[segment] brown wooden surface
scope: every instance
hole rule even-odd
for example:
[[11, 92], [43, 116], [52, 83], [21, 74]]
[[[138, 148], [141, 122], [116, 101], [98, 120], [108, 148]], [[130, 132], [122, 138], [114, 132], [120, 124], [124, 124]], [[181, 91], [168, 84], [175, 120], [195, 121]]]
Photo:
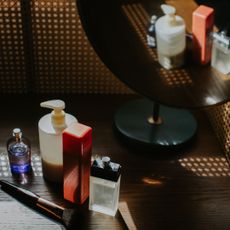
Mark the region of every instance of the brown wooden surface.
[[[199, 126], [197, 137], [191, 144], [180, 149], [154, 149], [150, 150], [129, 146], [122, 142], [115, 134], [113, 128], [113, 117], [116, 110], [125, 102], [137, 96], [110, 96], [106, 95], [96, 96], [58, 96], [66, 101], [66, 112], [74, 114], [81, 122], [93, 127], [93, 154], [109, 155], [115, 161], [122, 165], [122, 173], [120, 201], [125, 202], [128, 207], [134, 223], [138, 229], [176, 229], [225, 230], [230, 229], [230, 221], [229, 217], [230, 207], [229, 195], [230, 191], [230, 170], [227, 164], [205, 114], [201, 111], [193, 111]], [[0, 142], [1, 152], [6, 152], [5, 143], [14, 127], [20, 127], [25, 135], [31, 140], [33, 154], [39, 153], [37, 123], [41, 116], [50, 111], [40, 108], [38, 103], [52, 97], [45, 97], [15, 96], [10, 98], [6, 96], [1, 96], [0, 100], [2, 107], [0, 117]], [[51, 229], [61, 229], [60, 225], [52, 221], [46, 222], [41, 215], [36, 216], [33, 211], [23, 208], [20, 212], [15, 200], [0, 190], [0, 229], [8, 224], [8, 229]], [[82, 216], [82, 229], [125, 229], [122, 219], [118, 216], [114, 218], [87, 211], [88, 202], [81, 208]], [[30, 177], [29, 183], [25, 187], [45, 198], [67, 207], [73, 207], [70, 203], [63, 201], [61, 186], [55, 186], [44, 181], [41, 176]], [[1, 173], [1, 178], [12, 180], [11, 176], [5, 177]], [[17, 205], [12, 210], [13, 204]], [[29, 215], [27, 221], [25, 215]], [[5, 203], [6, 201], [15, 203]], [[20, 224], [12, 224], [20, 222]]]
[[[92, 0], [77, 0], [79, 14], [87, 35], [92, 45], [101, 59], [115, 75], [132, 89], [156, 102], [166, 105], [177, 107], [194, 108], [209, 106], [219, 104], [228, 101], [230, 97], [230, 83], [229, 76], [224, 76], [216, 71], [208, 65], [202, 66], [195, 63], [192, 59], [191, 46], [191, 41], [188, 41], [187, 56], [183, 67], [177, 70], [166, 70], [158, 64], [156, 49], [150, 49], [146, 43], [146, 32], [150, 17], [153, 14], [160, 16], [163, 14], [160, 8], [160, 4], [166, 2], [162, 0], [113, 0], [109, 1], [105, 0], [96, 1]], [[196, 6], [196, 1], [188, 1], [176, 0], [174, 1], [166, 1], [178, 8], [178, 13], [185, 18], [188, 27], [188, 31], [191, 32], [191, 22], [192, 12]], [[218, 8], [218, 4], [215, 4], [215, 8]], [[209, 1], [202, 1], [204, 4]], [[224, 14], [228, 13], [225, 9]]]

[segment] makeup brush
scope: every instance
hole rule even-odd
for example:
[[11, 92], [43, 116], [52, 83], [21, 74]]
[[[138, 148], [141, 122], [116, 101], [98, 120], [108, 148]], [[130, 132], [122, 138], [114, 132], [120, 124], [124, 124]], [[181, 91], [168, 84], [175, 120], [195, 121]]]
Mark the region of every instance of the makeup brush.
[[56, 205], [56, 204], [45, 199], [30, 191], [20, 187], [5, 180], [0, 180], [1, 189], [12, 196], [16, 199], [46, 216], [47, 216], [58, 221], [66, 226], [67, 229], [71, 229], [71, 227], [75, 221], [80, 219], [79, 218], [77, 210], [73, 209], [66, 209], [60, 206]]

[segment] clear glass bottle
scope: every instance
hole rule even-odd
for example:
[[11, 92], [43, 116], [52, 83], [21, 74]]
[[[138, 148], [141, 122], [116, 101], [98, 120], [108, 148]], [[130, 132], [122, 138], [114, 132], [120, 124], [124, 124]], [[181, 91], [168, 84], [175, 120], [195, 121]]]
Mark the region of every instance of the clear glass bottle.
[[213, 42], [212, 51], [211, 66], [216, 69], [223, 74], [227, 74], [230, 73], [230, 37], [227, 36], [225, 31], [224, 31], [217, 33], [213, 33]]
[[7, 148], [10, 166], [12, 174], [17, 174], [26, 173], [31, 171], [31, 147], [30, 142], [27, 138], [23, 137], [22, 138], [22, 133], [20, 129], [19, 128], [15, 128], [14, 130], [13, 128], [13, 137], [10, 138], [7, 142]]
[[115, 216], [118, 208], [119, 195], [120, 187], [121, 167], [119, 164], [111, 162], [109, 157], [103, 157], [102, 159], [100, 158], [95, 159], [91, 168], [90, 185], [89, 208], [91, 210], [106, 214], [111, 216]]

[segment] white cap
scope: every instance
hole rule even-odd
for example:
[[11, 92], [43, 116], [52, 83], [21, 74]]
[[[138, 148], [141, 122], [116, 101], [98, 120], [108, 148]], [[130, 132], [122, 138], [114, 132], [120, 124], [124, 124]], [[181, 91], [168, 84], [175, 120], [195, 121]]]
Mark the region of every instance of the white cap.
[[106, 163], [108, 164], [110, 161], [110, 157], [106, 156], [102, 157], [102, 159], [103, 163], [107, 164]]
[[17, 134], [21, 132], [21, 129], [19, 128], [14, 128], [13, 130], [13, 134]]
[[66, 127], [65, 118], [65, 112], [63, 110], [65, 107], [65, 102], [61, 100], [51, 100], [40, 103], [40, 105], [41, 107], [53, 109], [53, 111], [51, 113], [51, 122], [54, 128], [64, 128]]
[[19, 128], [14, 128], [13, 131], [13, 136], [17, 138], [21, 138], [22, 134], [21, 129]]

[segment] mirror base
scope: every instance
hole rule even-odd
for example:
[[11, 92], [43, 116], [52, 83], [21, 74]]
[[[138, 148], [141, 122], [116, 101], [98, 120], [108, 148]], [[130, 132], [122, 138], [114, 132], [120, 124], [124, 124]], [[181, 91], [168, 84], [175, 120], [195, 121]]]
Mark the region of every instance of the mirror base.
[[127, 103], [120, 108], [116, 113], [114, 119], [115, 126], [119, 133], [130, 141], [138, 142], [143, 144], [159, 146], [166, 147], [171, 147], [180, 145], [184, 144], [188, 142], [195, 136], [197, 129], [197, 123], [194, 117], [188, 110], [182, 109], [178, 109], [160, 105], [160, 110], [159, 117], [162, 118], [161, 124], [149, 122], [149, 118], [152, 116], [153, 106], [154, 103], [152, 101], [145, 99], [139, 99]]

